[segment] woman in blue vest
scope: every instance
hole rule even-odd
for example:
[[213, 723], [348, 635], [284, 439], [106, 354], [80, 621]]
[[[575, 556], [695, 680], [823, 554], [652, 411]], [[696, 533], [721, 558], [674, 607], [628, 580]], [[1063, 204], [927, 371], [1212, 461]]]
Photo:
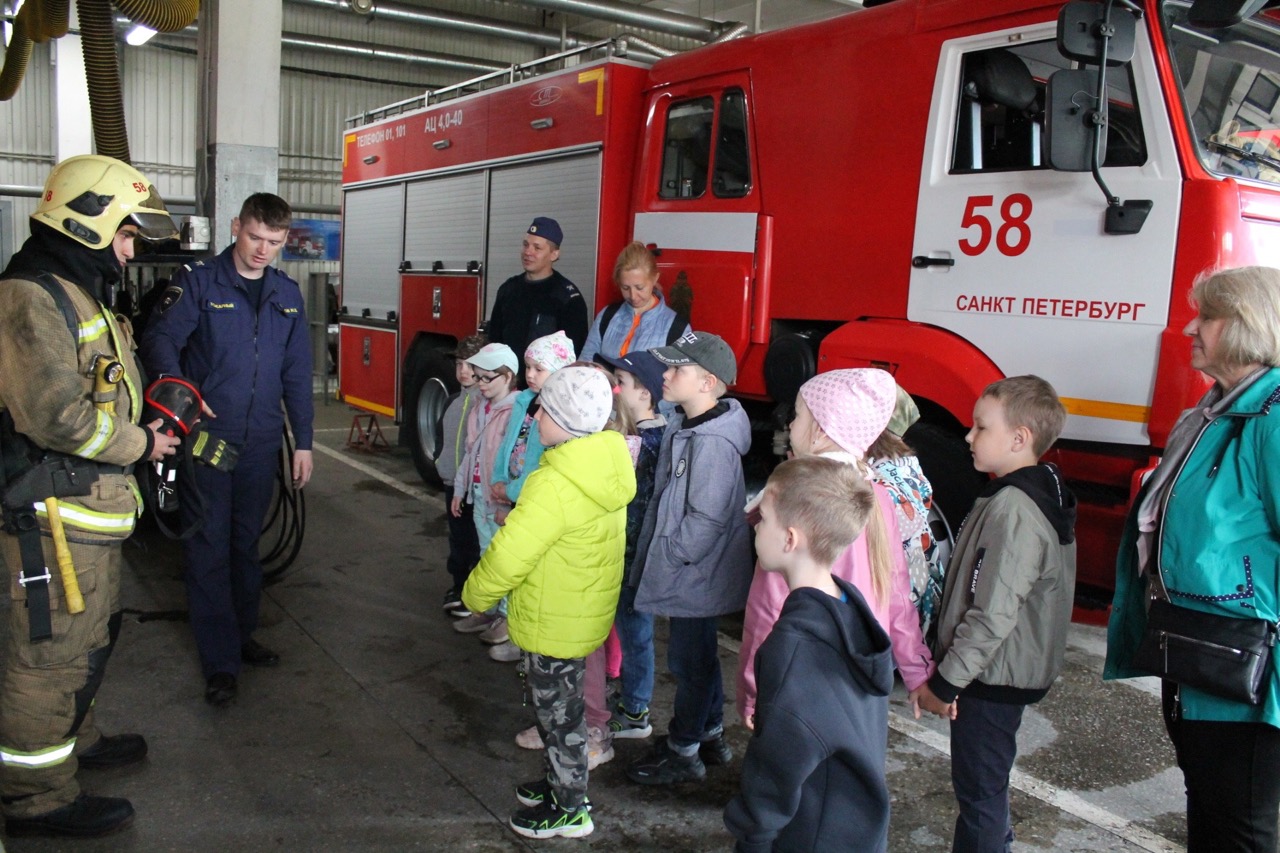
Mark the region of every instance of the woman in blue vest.
[[636, 241], [624, 247], [615, 264], [613, 278], [623, 297], [622, 304], [615, 303], [605, 308], [595, 318], [580, 356], [582, 361], [592, 361], [598, 353], [619, 358], [634, 350], [641, 351], [670, 344], [690, 329], [687, 317], [678, 313], [666, 304], [658, 282], [659, 274], [655, 257], [644, 244]]

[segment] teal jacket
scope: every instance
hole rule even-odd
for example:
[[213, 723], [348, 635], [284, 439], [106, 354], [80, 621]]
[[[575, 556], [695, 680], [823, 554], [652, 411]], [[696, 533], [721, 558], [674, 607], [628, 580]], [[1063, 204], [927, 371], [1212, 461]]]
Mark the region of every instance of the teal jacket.
[[[1158, 548], [1161, 572], [1174, 604], [1219, 615], [1262, 618], [1274, 622], [1280, 617], [1280, 404], [1280, 367], [1261, 373], [1224, 412], [1206, 422], [1173, 485], [1160, 527]], [[1138, 574], [1136, 500], [1121, 541], [1104, 679], [1147, 675], [1130, 664], [1146, 625], [1146, 580]], [[1181, 691], [1184, 716], [1188, 719], [1264, 723], [1280, 728], [1280, 672], [1273, 660], [1267, 696], [1259, 707], [1219, 698], [1185, 687]]]
[[506, 483], [506, 496], [513, 505], [518, 500], [528, 477], [537, 467], [544, 449], [540, 437], [537, 419], [532, 420], [526, 439], [526, 449], [520, 474], [513, 479], [509, 473], [510, 460], [530, 406], [537, 400], [538, 392], [527, 389], [518, 393], [513, 403], [511, 416], [495, 459], [492, 481]]
[[527, 479], [521, 498], [494, 537], [462, 590], [463, 602], [474, 612], [485, 611], [509, 593], [508, 626], [511, 641], [526, 651], [562, 659], [582, 658], [600, 646], [608, 635], [615, 615], [622, 579], [627, 505], [635, 495], [635, 476], [625, 439], [617, 432], [607, 431], [573, 439], [544, 451], [538, 468]]

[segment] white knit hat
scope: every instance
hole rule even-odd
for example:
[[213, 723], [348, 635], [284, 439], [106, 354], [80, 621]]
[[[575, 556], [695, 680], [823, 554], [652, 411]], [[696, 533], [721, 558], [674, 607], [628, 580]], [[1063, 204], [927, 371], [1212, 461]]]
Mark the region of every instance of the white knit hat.
[[554, 372], [545, 380], [539, 397], [540, 405], [554, 421], [558, 425], [573, 436], [578, 437], [602, 431], [608, 421], [614, 405], [614, 399], [611, 384], [602, 370], [587, 366], [569, 366]]

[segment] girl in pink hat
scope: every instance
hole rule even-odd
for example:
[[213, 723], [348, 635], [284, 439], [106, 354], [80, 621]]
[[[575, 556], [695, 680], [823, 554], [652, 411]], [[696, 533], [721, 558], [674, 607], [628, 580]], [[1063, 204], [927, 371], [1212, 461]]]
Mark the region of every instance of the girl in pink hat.
[[[892, 642], [894, 661], [909, 691], [926, 681], [934, 670], [934, 662], [921, 634], [918, 613], [912, 601], [910, 576], [895, 515], [895, 500], [883, 484], [872, 482], [881, 511], [867, 524], [867, 530], [844, 551], [832, 566], [832, 573], [850, 582], [860, 591]], [[802, 386], [796, 400], [796, 415], [790, 426], [791, 449], [795, 456], [822, 455], [854, 465], [870, 480], [874, 476], [864, 461], [867, 450], [887, 427], [896, 403], [896, 383], [887, 372], [877, 369], [851, 369], [826, 372], [812, 378]], [[747, 600], [740, 658], [737, 697], [738, 709], [746, 726], [753, 727], [756, 695], [754, 656], [776, 621], [789, 590], [778, 574], [756, 571]], [[758, 498], [747, 505], [748, 514], [754, 509]]]

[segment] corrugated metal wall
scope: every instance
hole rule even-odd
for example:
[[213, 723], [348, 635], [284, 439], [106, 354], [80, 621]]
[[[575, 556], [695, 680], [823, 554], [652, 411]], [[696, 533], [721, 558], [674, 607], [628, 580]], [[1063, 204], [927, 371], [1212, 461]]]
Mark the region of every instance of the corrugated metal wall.
[[[34, 45], [23, 83], [12, 100], [0, 103], [0, 184], [41, 187], [54, 161], [55, 137], [54, 95], [54, 75], [49, 44]], [[28, 234], [27, 220], [37, 204], [35, 198], [13, 198], [13, 215], [8, 244], [16, 250]]]

